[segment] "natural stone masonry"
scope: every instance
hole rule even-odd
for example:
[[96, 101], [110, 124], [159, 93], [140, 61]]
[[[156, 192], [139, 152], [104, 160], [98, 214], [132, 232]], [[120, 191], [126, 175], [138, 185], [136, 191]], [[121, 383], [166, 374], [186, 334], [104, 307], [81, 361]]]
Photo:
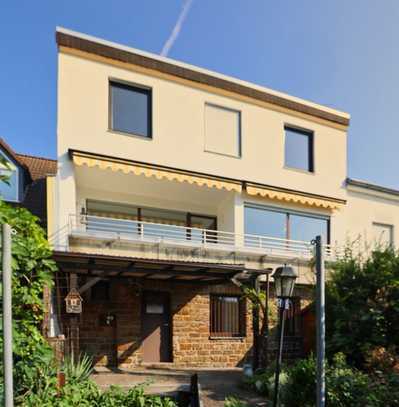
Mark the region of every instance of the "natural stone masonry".
[[[241, 290], [232, 283], [211, 286], [155, 280], [147, 280], [141, 281], [133, 279], [110, 278], [110, 299], [98, 301], [92, 299], [89, 289], [83, 296], [83, 311], [79, 322], [80, 350], [93, 355], [95, 362], [98, 366], [104, 365], [126, 367], [139, 366], [143, 361], [143, 353], [141, 343], [141, 317], [142, 293], [146, 290], [170, 292], [172, 323], [172, 362], [175, 367], [233, 367], [240, 366], [251, 360], [253, 340], [251, 306], [247, 303], [246, 322], [246, 335], [242, 338], [210, 338], [210, 294], [240, 294]], [[302, 350], [301, 337], [286, 339], [286, 357], [292, 358], [300, 355]], [[270, 352], [274, 353], [277, 344], [273, 339], [276, 333], [276, 313], [275, 301], [270, 301], [270, 318], [271, 332], [269, 344]], [[301, 296], [301, 309], [311, 301], [311, 292], [305, 288], [297, 288], [297, 294]], [[68, 317], [64, 315], [64, 326], [68, 327]], [[111, 321], [106, 321], [110, 316], [115, 318]], [[78, 285], [84, 284], [83, 279]]]

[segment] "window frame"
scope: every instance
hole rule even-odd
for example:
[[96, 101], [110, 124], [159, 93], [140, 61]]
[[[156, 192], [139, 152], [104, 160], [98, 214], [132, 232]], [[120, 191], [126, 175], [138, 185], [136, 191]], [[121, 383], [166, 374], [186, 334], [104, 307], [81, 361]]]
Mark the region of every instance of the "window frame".
[[[209, 337], [212, 339], [236, 339], [245, 338], [247, 335], [247, 324], [246, 320], [247, 314], [247, 303], [246, 299], [243, 295], [235, 294], [223, 294], [213, 293], [209, 295], [209, 309], [210, 313], [209, 318]], [[217, 332], [213, 329], [215, 324], [214, 319], [213, 307], [216, 302], [215, 302], [219, 297], [226, 298], [238, 298], [238, 320], [239, 332], [235, 334], [232, 332]]]
[[[152, 87], [113, 78], [108, 78], [108, 131], [114, 133], [130, 136], [137, 137], [141, 139], [145, 139], [152, 140], [153, 138], [153, 89]], [[131, 132], [115, 129], [113, 127], [113, 104], [112, 89], [113, 85], [120, 88], [129, 89], [134, 91], [136, 90], [140, 93], [147, 93], [148, 97], [147, 106], [147, 110], [148, 112], [147, 117], [148, 135], [144, 135], [133, 132]]]
[[[394, 247], [395, 245], [394, 232], [395, 228], [394, 224], [385, 223], [381, 222], [377, 222], [373, 221], [372, 223], [372, 227], [380, 227], [389, 228], [390, 232], [390, 239], [389, 247]], [[373, 234], [374, 236], [374, 233]]]
[[[15, 172], [16, 176], [15, 178], [16, 182], [16, 193], [14, 199], [8, 199], [2, 198], [5, 202], [9, 202], [18, 203], [21, 201], [20, 194], [20, 185], [21, 181], [20, 176], [20, 169], [19, 164], [15, 163], [1, 148], [0, 153], [7, 162], [11, 164], [15, 168], [7, 171], [14, 172]], [[0, 195], [1, 197], [1, 192]]]
[[[211, 102], [205, 101], [203, 107], [204, 105], [203, 113], [204, 127], [203, 132], [204, 130], [204, 152], [233, 158], [240, 159], [242, 158], [242, 111], [234, 108], [221, 105]], [[206, 106], [209, 106], [218, 109], [232, 112], [238, 114], [238, 151], [237, 155], [210, 150], [206, 148]]]
[[[320, 214], [316, 214], [302, 211], [295, 210], [276, 207], [264, 205], [248, 202], [244, 202], [244, 232], [245, 230], [245, 208], [249, 208], [262, 209], [267, 211], [281, 213], [286, 215], [286, 240], [291, 240], [290, 236], [291, 228], [290, 220], [290, 215], [294, 215], [327, 221], [327, 240], [326, 244], [330, 244], [331, 238], [331, 217], [327, 215]], [[250, 233], [245, 233], [246, 234], [252, 235]]]
[[[315, 172], [314, 145], [314, 131], [312, 130], [302, 128], [294, 125], [288, 124], [284, 124], [284, 168], [291, 170], [298, 171], [308, 174], [314, 174]], [[286, 158], [287, 160], [286, 149], [287, 135], [287, 131], [289, 131], [303, 135], [308, 137], [308, 156], [307, 169], [295, 167], [287, 164]]]

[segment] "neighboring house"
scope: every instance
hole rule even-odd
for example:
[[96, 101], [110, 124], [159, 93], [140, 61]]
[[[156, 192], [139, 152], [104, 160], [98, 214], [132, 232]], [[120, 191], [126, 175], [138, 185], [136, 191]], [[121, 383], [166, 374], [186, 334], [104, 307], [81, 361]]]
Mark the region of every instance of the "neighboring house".
[[3, 200], [13, 205], [27, 208], [32, 213], [40, 219], [42, 225], [46, 228], [47, 222], [46, 176], [55, 176], [57, 169], [56, 160], [15, 153], [11, 147], [6, 143], [4, 139], [0, 138], [0, 154], [8, 164], [7, 166], [1, 165], [0, 172], [8, 177], [8, 183], [0, 182], [0, 195]]
[[[264, 290], [267, 272], [285, 263], [293, 265], [299, 275], [296, 296], [288, 323], [289, 343], [293, 352], [300, 353], [304, 333], [301, 328], [300, 312], [312, 299], [314, 276], [310, 263], [313, 251], [310, 241], [317, 235], [323, 235], [330, 260], [345, 242], [359, 236], [391, 244], [398, 239], [398, 192], [347, 179], [347, 144], [348, 114], [275, 91], [169, 59], [63, 29], [58, 29], [58, 174], [50, 179], [48, 228], [59, 269], [57, 276], [57, 298], [51, 334], [64, 333], [70, 350], [90, 352], [98, 364], [131, 366], [143, 363], [168, 362], [178, 366], [237, 366], [250, 359], [253, 345], [253, 313], [236, 282], [260, 275]], [[83, 302], [81, 315], [65, 312], [64, 297], [68, 294], [68, 310], [80, 312], [80, 297]]]

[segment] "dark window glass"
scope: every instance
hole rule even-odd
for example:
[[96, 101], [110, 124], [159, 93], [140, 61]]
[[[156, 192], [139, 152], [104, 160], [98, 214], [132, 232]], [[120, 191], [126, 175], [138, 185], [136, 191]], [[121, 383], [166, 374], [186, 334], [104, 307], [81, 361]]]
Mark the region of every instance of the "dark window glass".
[[289, 214], [290, 230], [290, 239], [294, 240], [298, 240], [302, 241], [309, 242], [313, 239], [318, 235], [322, 236], [324, 242], [328, 242], [328, 219], [322, 218], [312, 217], [294, 214]]
[[286, 127], [285, 130], [285, 165], [288, 167], [305, 170], [306, 171], [313, 172], [313, 135], [312, 133]]
[[300, 336], [302, 329], [302, 324], [301, 307], [300, 298], [293, 298], [290, 302], [289, 310], [287, 310], [286, 321], [286, 327], [285, 334], [288, 336]]
[[110, 86], [111, 90], [111, 128], [114, 130], [150, 138], [152, 136], [151, 131], [151, 90], [118, 83], [111, 82]]
[[106, 301], [110, 299], [110, 283], [107, 281], [98, 281], [91, 289], [91, 299], [95, 301]]
[[285, 239], [287, 234], [286, 227], [286, 213], [264, 209], [265, 208], [249, 207], [245, 207], [245, 234], [263, 235], [272, 237]]
[[211, 306], [210, 330], [211, 336], [230, 337], [236, 337], [245, 336], [245, 318], [246, 312], [245, 301], [242, 297], [236, 296], [212, 295], [210, 304]]

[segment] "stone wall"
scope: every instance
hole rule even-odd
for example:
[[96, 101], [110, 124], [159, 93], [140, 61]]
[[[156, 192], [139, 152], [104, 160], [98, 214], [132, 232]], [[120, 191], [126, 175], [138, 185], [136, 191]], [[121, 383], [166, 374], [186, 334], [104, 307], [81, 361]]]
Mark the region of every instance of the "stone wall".
[[[240, 294], [240, 290], [231, 283], [221, 286], [207, 286], [195, 284], [183, 284], [159, 281], [147, 281], [143, 283], [126, 279], [111, 279], [110, 299], [106, 301], [93, 301], [90, 297], [90, 289], [83, 297], [83, 312], [79, 320], [80, 350], [93, 355], [96, 365], [115, 365], [117, 357], [119, 366], [125, 367], [138, 365], [142, 363], [141, 334], [141, 313], [142, 291], [147, 290], [170, 292], [173, 336], [173, 362], [176, 366], [185, 367], [230, 367], [242, 365], [245, 361], [249, 361], [252, 345], [252, 314], [248, 305], [246, 320], [246, 336], [242, 338], [210, 338], [209, 326], [210, 316], [210, 293], [229, 294]], [[115, 316], [114, 320], [107, 324], [106, 320], [110, 315]]]
[[[112, 278], [110, 286], [110, 299], [105, 301], [94, 301], [91, 297], [89, 289], [83, 296], [83, 311], [79, 319], [79, 350], [93, 355], [96, 365], [106, 365], [126, 367], [141, 365], [143, 358], [141, 344], [141, 315], [142, 293], [147, 290], [170, 292], [173, 336], [172, 347], [173, 362], [176, 367], [235, 367], [251, 361], [253, 339], [251, 306], [247, 303], [246, 324], [246, 335], [242, 338], [210, 338], [210, 294], [240, 294], [241, 290], [231, 283], [213, 286], [152, 280], [143, 281], [132, 279], [125, 279]], [[274, 338], [276, 334], [276, 308], [271, 291], [270, 312], [270, 350], [273, 354], [276, 342]], [[301, 355], [300, 345], [292, 339], [288, 339], [286, 348], [292, 358]], [[312, 300], [309, 289], [299, 287], [296, 294], [301, 296], [301, 309]], [[68, 317], [64, 314], [63, 323], [65, 332], [68, 336]], [[78, 286], [83, 285], [85, 281], [83, 277]], [[111, 321], [106, 319], [111, 316], [115, 318]]]

